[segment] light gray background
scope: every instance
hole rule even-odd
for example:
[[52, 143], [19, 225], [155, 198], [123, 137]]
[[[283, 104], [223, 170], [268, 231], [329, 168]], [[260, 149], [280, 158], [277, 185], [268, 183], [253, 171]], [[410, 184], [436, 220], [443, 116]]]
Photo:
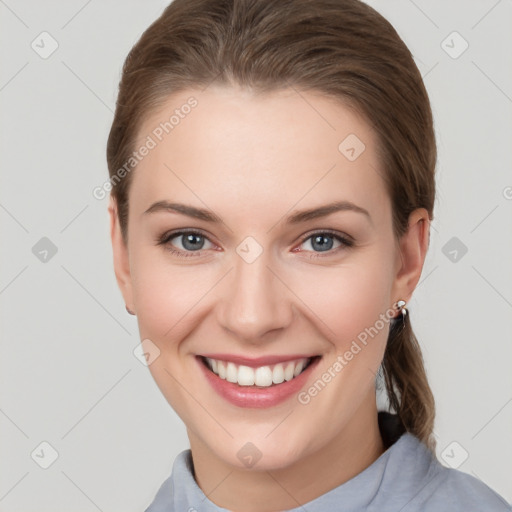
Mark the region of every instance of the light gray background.
[[[114, 277], [107, 216], [107, 200], [95, 200], [91, 191], [107, 179], [105, 145], [113, 113], [121, 67], [128, 50], [166, 5], [166, 1], [77, 0], [59, 1], [0, 0], [2, 65], [0, 72], [2, 186], [0, 190], [0, 217], [2, 237], [0, 292], [2, 335], [0, 378], [0, 512], [143, 511], [170, 472], [175, 455], [189, 446], [184, 427], [160, 393], [147, 369], [132, 353], [139, 341], [136, 320], [127, 314]], [[423, 75], [433, 105], [439, 149], [438, 194], [430, 248], [421, 281], [410, 306], [437, 402], [436, 431], [439, 459], [479, 478], [512, 502], [512, 221], [512, 119], [512, 1], [376, 0], [369, 2], [391, 21], [410, 48]], [[45, 60], [31, 48], [31, 42], [49, 50], [51, 41], [38, 35], [47, 30], [60, 46]], [[58, 248], [55, 255], [41, 253], [37, 243], [45, 236]], [[40, 443], [48, 442], [59, 455], [46, 470], [39, 465], [51, 462], [51, 448]], [[457, 31], [470, 45], [460, 56], [464, 42], [451, 32]]]

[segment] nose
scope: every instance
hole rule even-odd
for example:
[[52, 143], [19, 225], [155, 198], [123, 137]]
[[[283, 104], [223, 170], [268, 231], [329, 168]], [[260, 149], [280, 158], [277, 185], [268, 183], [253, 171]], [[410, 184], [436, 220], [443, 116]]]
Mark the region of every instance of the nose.
[[265, 252], [250, 264], [240, 257], [235, 258], [235, 267], [230, 273], [230, 278], [224, 283], [223, 298], [218, 305], [218, 319], [222, 327], [228, 331], [235, 337], [247, 343], [260, 344], [268, 337], [269, 333], [284, 329], [291, 323], [293, 316], [291, 293], [279, 277], [279, 273], [273, 267]]

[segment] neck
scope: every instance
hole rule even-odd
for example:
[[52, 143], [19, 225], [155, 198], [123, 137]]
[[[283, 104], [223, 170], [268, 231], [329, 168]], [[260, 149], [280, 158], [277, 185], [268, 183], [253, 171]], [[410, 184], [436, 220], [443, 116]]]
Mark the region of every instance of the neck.
[[362, 406], [337, 436], [319, 450], [298, 460], [287, 467], [268, 471], [244, 470], [231, 466], [220, 459], [198, 438], [188, 431], [190, 441], [196, 482], [210, 500], [218, 506], [234, 511], [253, 512], [269, 512], [292, 509], [313, 500], [349, 480], [371, 465], [385, 450], [378, 426], [376, 405], [374, 398], [368, 406]]

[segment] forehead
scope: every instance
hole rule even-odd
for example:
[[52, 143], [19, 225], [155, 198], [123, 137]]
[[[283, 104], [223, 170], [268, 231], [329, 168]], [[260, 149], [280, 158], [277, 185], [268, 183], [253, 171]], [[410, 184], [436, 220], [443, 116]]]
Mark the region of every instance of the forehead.
[[371, 207], [377, 200], [386, 207], [385, 188], [377, 152], [377, 137], [362, 115], [342, 103], [319, 93], [299, 91], [291, 88], [260, 95], [246, 89], [211, 86], [203, 91], [190, 89], [171, 95], [160, 108], [147, 117], [139, 131], [137, 148], [145, 144], [152, 147], [136, 166], [131, 187], [130, 200], [137, 211], [148, 207], [150, 202], [165, 199], [189, 199], [191, 203], [200, 206], [198, 199], [205, 198], [205, 204], [214, 209], [233, 204], [239, 213], [269, 206], [284, 213], [294, 205], [305, 207], [329, 200], [345, 199], [362, 202]]

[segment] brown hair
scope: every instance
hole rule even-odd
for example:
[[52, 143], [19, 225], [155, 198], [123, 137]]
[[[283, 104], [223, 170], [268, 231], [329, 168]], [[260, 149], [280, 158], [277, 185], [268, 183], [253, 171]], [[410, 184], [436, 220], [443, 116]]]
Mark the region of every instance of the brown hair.
[[[297, 89], [319, 92], [338, 100], [362, 113], [378, 134], [379, 152], [392, 205], [394, 233], [397, 239], [407, 231], [409, 214], [416, 208], [426, 208], [432, 220], [435, 195], [435, 168], [437, 156], [431, 108], [421, 75], [410, 52], [390, 23], [371, 7], [357, 0], [174, 0], [144, 33], [128, 55], [124, 64], [114, 118], [107, 145], [107, 161], [123, 238], [127, 242], [128, 200], [131, 172], [120, 181], [118, 172], [130, 158], [143, 121], [173, 93], [214, 83], [227, 86], [238, 85], [262, 93], [292, 86]], [[420, 348], [412, 330], [409, 315], [391, 327], [382, 367], [390, 404], [397, 413], [405, 429], [414, 434], [433, 450], [434, 399], [427, 380]]]

